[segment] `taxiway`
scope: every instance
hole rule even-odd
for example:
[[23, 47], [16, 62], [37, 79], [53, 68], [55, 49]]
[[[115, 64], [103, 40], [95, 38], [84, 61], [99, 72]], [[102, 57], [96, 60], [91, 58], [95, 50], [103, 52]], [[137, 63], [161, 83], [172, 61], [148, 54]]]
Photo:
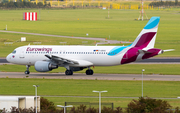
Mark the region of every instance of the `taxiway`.
[[[74, 75], [68, 76], [63, 73], [31, 73], [28, 75], [26, 75], [22, 72], [0, 72], [0, 78], [28, 78], [51, 79], [81, 79], [98, 80], [142, 80], [142, 75], [140, 74], [101, 74], [87, 75], [83, 73], [84, 74], [78, 73], [74, 73]], [[143, 75], [143, 80], [160, 81], [180, 81], [180, 75]]]

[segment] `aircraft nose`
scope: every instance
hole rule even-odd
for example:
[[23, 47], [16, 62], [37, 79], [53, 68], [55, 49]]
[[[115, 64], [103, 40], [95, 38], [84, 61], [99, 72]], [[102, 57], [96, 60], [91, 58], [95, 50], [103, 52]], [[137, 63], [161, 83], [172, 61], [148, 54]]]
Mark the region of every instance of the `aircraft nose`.
[[9, 63], [11, 59], [10, 54], [6, 57], [6, 59]]

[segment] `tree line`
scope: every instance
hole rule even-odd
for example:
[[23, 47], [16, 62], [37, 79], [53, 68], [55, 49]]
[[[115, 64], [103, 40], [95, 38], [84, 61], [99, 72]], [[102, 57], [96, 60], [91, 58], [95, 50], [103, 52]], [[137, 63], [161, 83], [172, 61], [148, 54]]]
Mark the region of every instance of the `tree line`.
[[[176, 107], [174, 110], [172, 107], [168, 102], [160, 99], [154, 99], [147, 97], [139, 97], [139, 99], [137, 100], [133, 99], [127, 106], [127, 108], [124, 108], [118, 107], [114, 109], [107, 107], [104, 106], [101, 111], [101, 113], [180, 113], [180, 111], [179, 107]], [[58, 109], [54, 104], [54, 103], [42, 97], [41, 96], [40, 103], [40, 109], [41, 109], [39, 113], [62, 113], [65, 111], [62, 109]], [[98, 108], [91, 107], [93, 108], [88, 108], [84, 105], [79, 105], [81, 106], [71, 108], [67, 113], [97, 113], [99, 112]], [[10, 113], [35, 113], [35, 109], [31, 108], [27, 109], [18, 109], [14, 107], [12, 107]], [[5, 108], [4, 110], [0, 111], [2, 113], [6, 113], [6, 112]]]
[[149, 6], [158, 7], [169, 7], [180, 6], [180, 2], [177, 1], [179, 0], [174, 1], [176, 2], [169, 1], [165, 1], [153, 2], [150, 3]]
[[1, 2], [0, 4], [0, 8], [47, 8], [51, 7], [50, 2], [48, 5], [45, 1], [44, 6], [42, 2], [38, 2], [37, 4], [35, 3], [25, 1], [21, 2], [14, 2], [10, 1], [12, 2], [7, 2], [5, 3]]
[[[45, 0], [44, 6], [42, 2], [38, 2], [37, 4], [34, 2], [35, 3], [27, 1], [20, 2], [22, 1], [14, 2], [10, 1], [12, 2], [1, 2], [0, 4], [0, 8], [49, 8], [51, 7], [50, 3], [47, 4]], [[148, 5], [150, 6], [157, 7], [169, 7], [180, 6], [180, 2], [177, 1], [179, 0], [175, 0], [175, 2], [170, 1], [166, 1], [152, 2]]]

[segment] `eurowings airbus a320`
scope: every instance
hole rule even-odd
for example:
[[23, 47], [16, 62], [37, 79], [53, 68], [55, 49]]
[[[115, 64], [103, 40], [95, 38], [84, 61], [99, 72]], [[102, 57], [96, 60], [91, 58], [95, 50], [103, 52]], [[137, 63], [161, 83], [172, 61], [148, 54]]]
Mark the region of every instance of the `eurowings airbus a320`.
[[75, 71], [79, 71], [84, 69], [87, 68], [86, 73], [88, 75], [93, 75], [93, 70], [89, 67], [96, 66], [109, 66], [120, 65], [129, 63], [145, 59], [161, 54], [166, 51], [172, 51], [170, 50], [163, 50], [155, 48], [154, 47], [156, 37], [159, 23], [160, 19], [160, 17], [152, 17], [137, 37], [133, 43], [127, 46], [70, 46], [48, 45], [32, 45], [22, 46], [17, 48], [11, 53], [6, 57], [7, 61], [11, 63], [23, 65], [26, 65], [27, 69], [24, 74], [28, 74], [30, 73], [29, 68], [33, 64], [37, 72], [46, 72], [50, 71], [59, 67], [65, 67], [66, 69], [65, 74], [68, 75], [73, 75], [74, 70]]

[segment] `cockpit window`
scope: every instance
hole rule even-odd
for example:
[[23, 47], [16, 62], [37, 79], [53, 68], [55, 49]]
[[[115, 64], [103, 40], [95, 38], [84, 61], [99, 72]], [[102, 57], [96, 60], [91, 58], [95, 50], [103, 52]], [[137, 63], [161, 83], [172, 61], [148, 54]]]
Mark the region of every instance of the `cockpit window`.
[[11, 53], [15, 54], [16, 52], [16, 50], [15, 50]]

